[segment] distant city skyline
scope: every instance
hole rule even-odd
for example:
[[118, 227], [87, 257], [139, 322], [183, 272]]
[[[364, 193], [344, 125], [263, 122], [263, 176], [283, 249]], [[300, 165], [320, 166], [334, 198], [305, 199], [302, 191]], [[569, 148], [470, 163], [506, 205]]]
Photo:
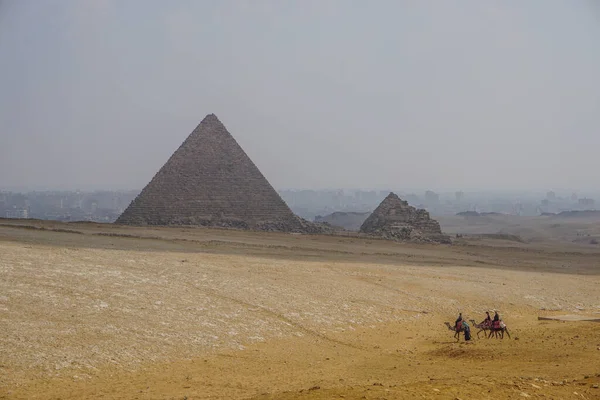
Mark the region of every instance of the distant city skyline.
[[[335, 190], [280, 190], [278, 193], [295, 214], [309, 220], [337, 212], [354, 212], [363, 213], [373, 211], [388, 194], [390, 190], [414, 207], [427, 209], [434, 216], [452, 216], [465, 213], [496, 213], [512, 215], [537, 216], [547, 213], [559, 213], [563, 211], [596, 210], [596, 201], [593, 196], [574, 196], [568, 193], [562, 194], [551, 191], [544, 193], [505, 193], [484, 192], [480, 193], [458, 192], [404, 191], [395, 189], [381, 190], [360, 190], [339, 189]], [[0, 191], [0, 217], [11, 218], [27, 218], [69, 221], [83, 220], [99, 222], [114, 222], [139, 194], [140, 190], [116, 191], [70, 191], [43, 191], [16, 193]]]
[[[569, 197], [573, 194], [579, 196], [596, 195], [600, 196], [600, 188], [591, 188], [587, 190], [544, 188], [535, 190], [517, 189], [479, 189], [445, 188], [441, 189], [435, 188], [415, 188], [398, 186], [394, 187], [342, 187], [320, 188], [294, 187], [273, 187], [278, 191], [335, 191], [339, 190], [350, 191], [399, 191], [403, 193], [422, 195], [427, 191], [430, 190], [441, 195], [454, 196], [457, 191], [464, 192], [465, 195], [474, 194], [493, 194], [516, 195], [520, 194], [545, 197], [547, 193], [551, 191], [555, 192], [557, 197]], [[130, 191], [141, 191], [143, 187], [138, 188], [113, 186], [75, 185], [60, 185], [58, 186], [0, 186], [0, 192], [12, 192], [17, 193], [38, 192], [73, 192], [80, 191], [84, 192], [105, 191], [127, 192]]]
[[[397, 186], [398, 187], [342, 187], [320, 188], [294, 187], [273, 187], [278, 191], [335, 191], [339, 190], [350, 191], [397, 191], [408, 194], [423, 195], [426, 191], [430, 190], [438, 194], [446, 196], [454, 196], [457, 191], [464, 192], [465, 195], [495, 194], [502, 195], [522, 195], [537, 196], [541, 198], [545, 198], [546, 194], [551, 191], [555, 192], [557, 197], [569, 197], [575, 193], [578, 197], [593, 196], [600, 196], [600, 188], [591, 188], [587, 190], [566, 189], [562, 188], [538, 189], [537, 190], [531, 189], [474, 189], [452, 188], [437, 189], [435, 188], [413, 188]], [[124, 192], [135, 191], [140, 192], [144, 187], [139, 188], [111, 186], [100, 187], [92, 185], [72, 185], [44, 186], [0, 186], [0, 192], [26, 193], [29, 192], [74, 192], [79, 191], [84, 192], [107, 191]]]

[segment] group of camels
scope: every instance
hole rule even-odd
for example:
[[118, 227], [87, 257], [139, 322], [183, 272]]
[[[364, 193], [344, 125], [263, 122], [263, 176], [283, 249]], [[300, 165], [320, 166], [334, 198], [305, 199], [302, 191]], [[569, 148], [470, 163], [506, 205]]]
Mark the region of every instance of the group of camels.
[[[510, 339], [510, 334], [505, 324], [500, 320], [500, 327], [494, 327], [491, 321], [489, 322], [484, 321], [484, 322], [477, 324], [475, 320], [469, 319], [473, 327], [478, 329], [477, 334], [478, 339], [481, 332], [487, 334], [488, 340], [493, 334], [495, 338], [500, 337], [502, 340], [504, 337], [504, 333], [506, 333]], [[464, 325], [457, 329], [448, 322], [445, 322], [445, 324], [451, 331], [455, 332], [454, 336], [458, 341], [460, 338], [460, 333], [464, 333]], [[486, 333], [489, 332], [489, 334]]]

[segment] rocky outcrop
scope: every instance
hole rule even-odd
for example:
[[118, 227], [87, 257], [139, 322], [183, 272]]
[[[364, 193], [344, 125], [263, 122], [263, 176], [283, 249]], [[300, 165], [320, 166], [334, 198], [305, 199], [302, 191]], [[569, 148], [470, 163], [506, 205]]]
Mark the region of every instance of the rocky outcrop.
[[301, 219], [294, 214], [215, 115], [210, 113], [195, 129], [117, 220], [116, 224], [137, 225], [191, 225], [271, 231], [321, 233], [325, 228]]
[[450, 238], [442, 233], [440, 225], [436, 220], [432, 219], [427, 211], [410, 206], [408, 202], [401, 200], [395, 193], [390, 193], [380, 204], [361, 226], [360, 231], [362, 233], [394, 240], [407, 241], [445, 243], [451, 243]]
[[335, 212], [325, 216], [315, 216], [315, 222], [320, 223], [325, 223], [329, 225], [347, 230], [354, 231], [358, 231], [366, 219], [370, 214], [369, 212]]

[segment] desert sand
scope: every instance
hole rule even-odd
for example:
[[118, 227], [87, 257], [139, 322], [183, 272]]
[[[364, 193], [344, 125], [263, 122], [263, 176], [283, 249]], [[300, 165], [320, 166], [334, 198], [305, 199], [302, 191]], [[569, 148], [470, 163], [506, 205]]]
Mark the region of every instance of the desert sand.
[[[13, 399], [402, 399], [500, 399], [509, 398], [600, 399], [600, 322], [538, 320], [539, 316], [573, 315], [600, 316], [600, 249], [556, 242], [528, 243], [484, 239], [460, 241], [454, 245], [420, 245], [356, 238], [259, 233], [212, 229], [136, 228], [105, 225], [1, 220], [0, 231], [0, 398]], [[456, 341], [443, 322], [453, 322], [458, 313], [480, 322], [489, 310], [498, 309], [512, 335], [503, 339], [476, 337], [470, 342]]]

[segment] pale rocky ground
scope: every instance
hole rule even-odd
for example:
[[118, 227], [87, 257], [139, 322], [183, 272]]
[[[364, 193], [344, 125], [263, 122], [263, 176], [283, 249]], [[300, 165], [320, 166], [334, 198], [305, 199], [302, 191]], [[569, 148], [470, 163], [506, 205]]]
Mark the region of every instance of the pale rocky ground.
[[[45, 230], [0, 225], [0, 398], [342, 398], [455, 398], [479, 392], [475, 398], [514, 398], [529, 397], [600, 399], [600, 390], [594, 388], [600, 373], [600, 324], [588, 322], [561, 323], [536, 320], [538, 315], [567, 314], [600, 315], [600, 253], [567, 248], [550, 251], [526, 247], [490, 247], [479, 241], [475, 246], [411, 246], [383, 241], [203, 230], [147, 229], [39, 223]], [[454, 320], [459, 310], [468, 318], [481, 320], [488, 309], [499, 309], [510, 329], [512, 339], [480, 339], [471, 345], [456, 343], [442, 322]], [[149, 237], [153, 239], [94, 235], [100, 233]], [[69, 229], [80, 233], [56, 232], [51, 229]]]

